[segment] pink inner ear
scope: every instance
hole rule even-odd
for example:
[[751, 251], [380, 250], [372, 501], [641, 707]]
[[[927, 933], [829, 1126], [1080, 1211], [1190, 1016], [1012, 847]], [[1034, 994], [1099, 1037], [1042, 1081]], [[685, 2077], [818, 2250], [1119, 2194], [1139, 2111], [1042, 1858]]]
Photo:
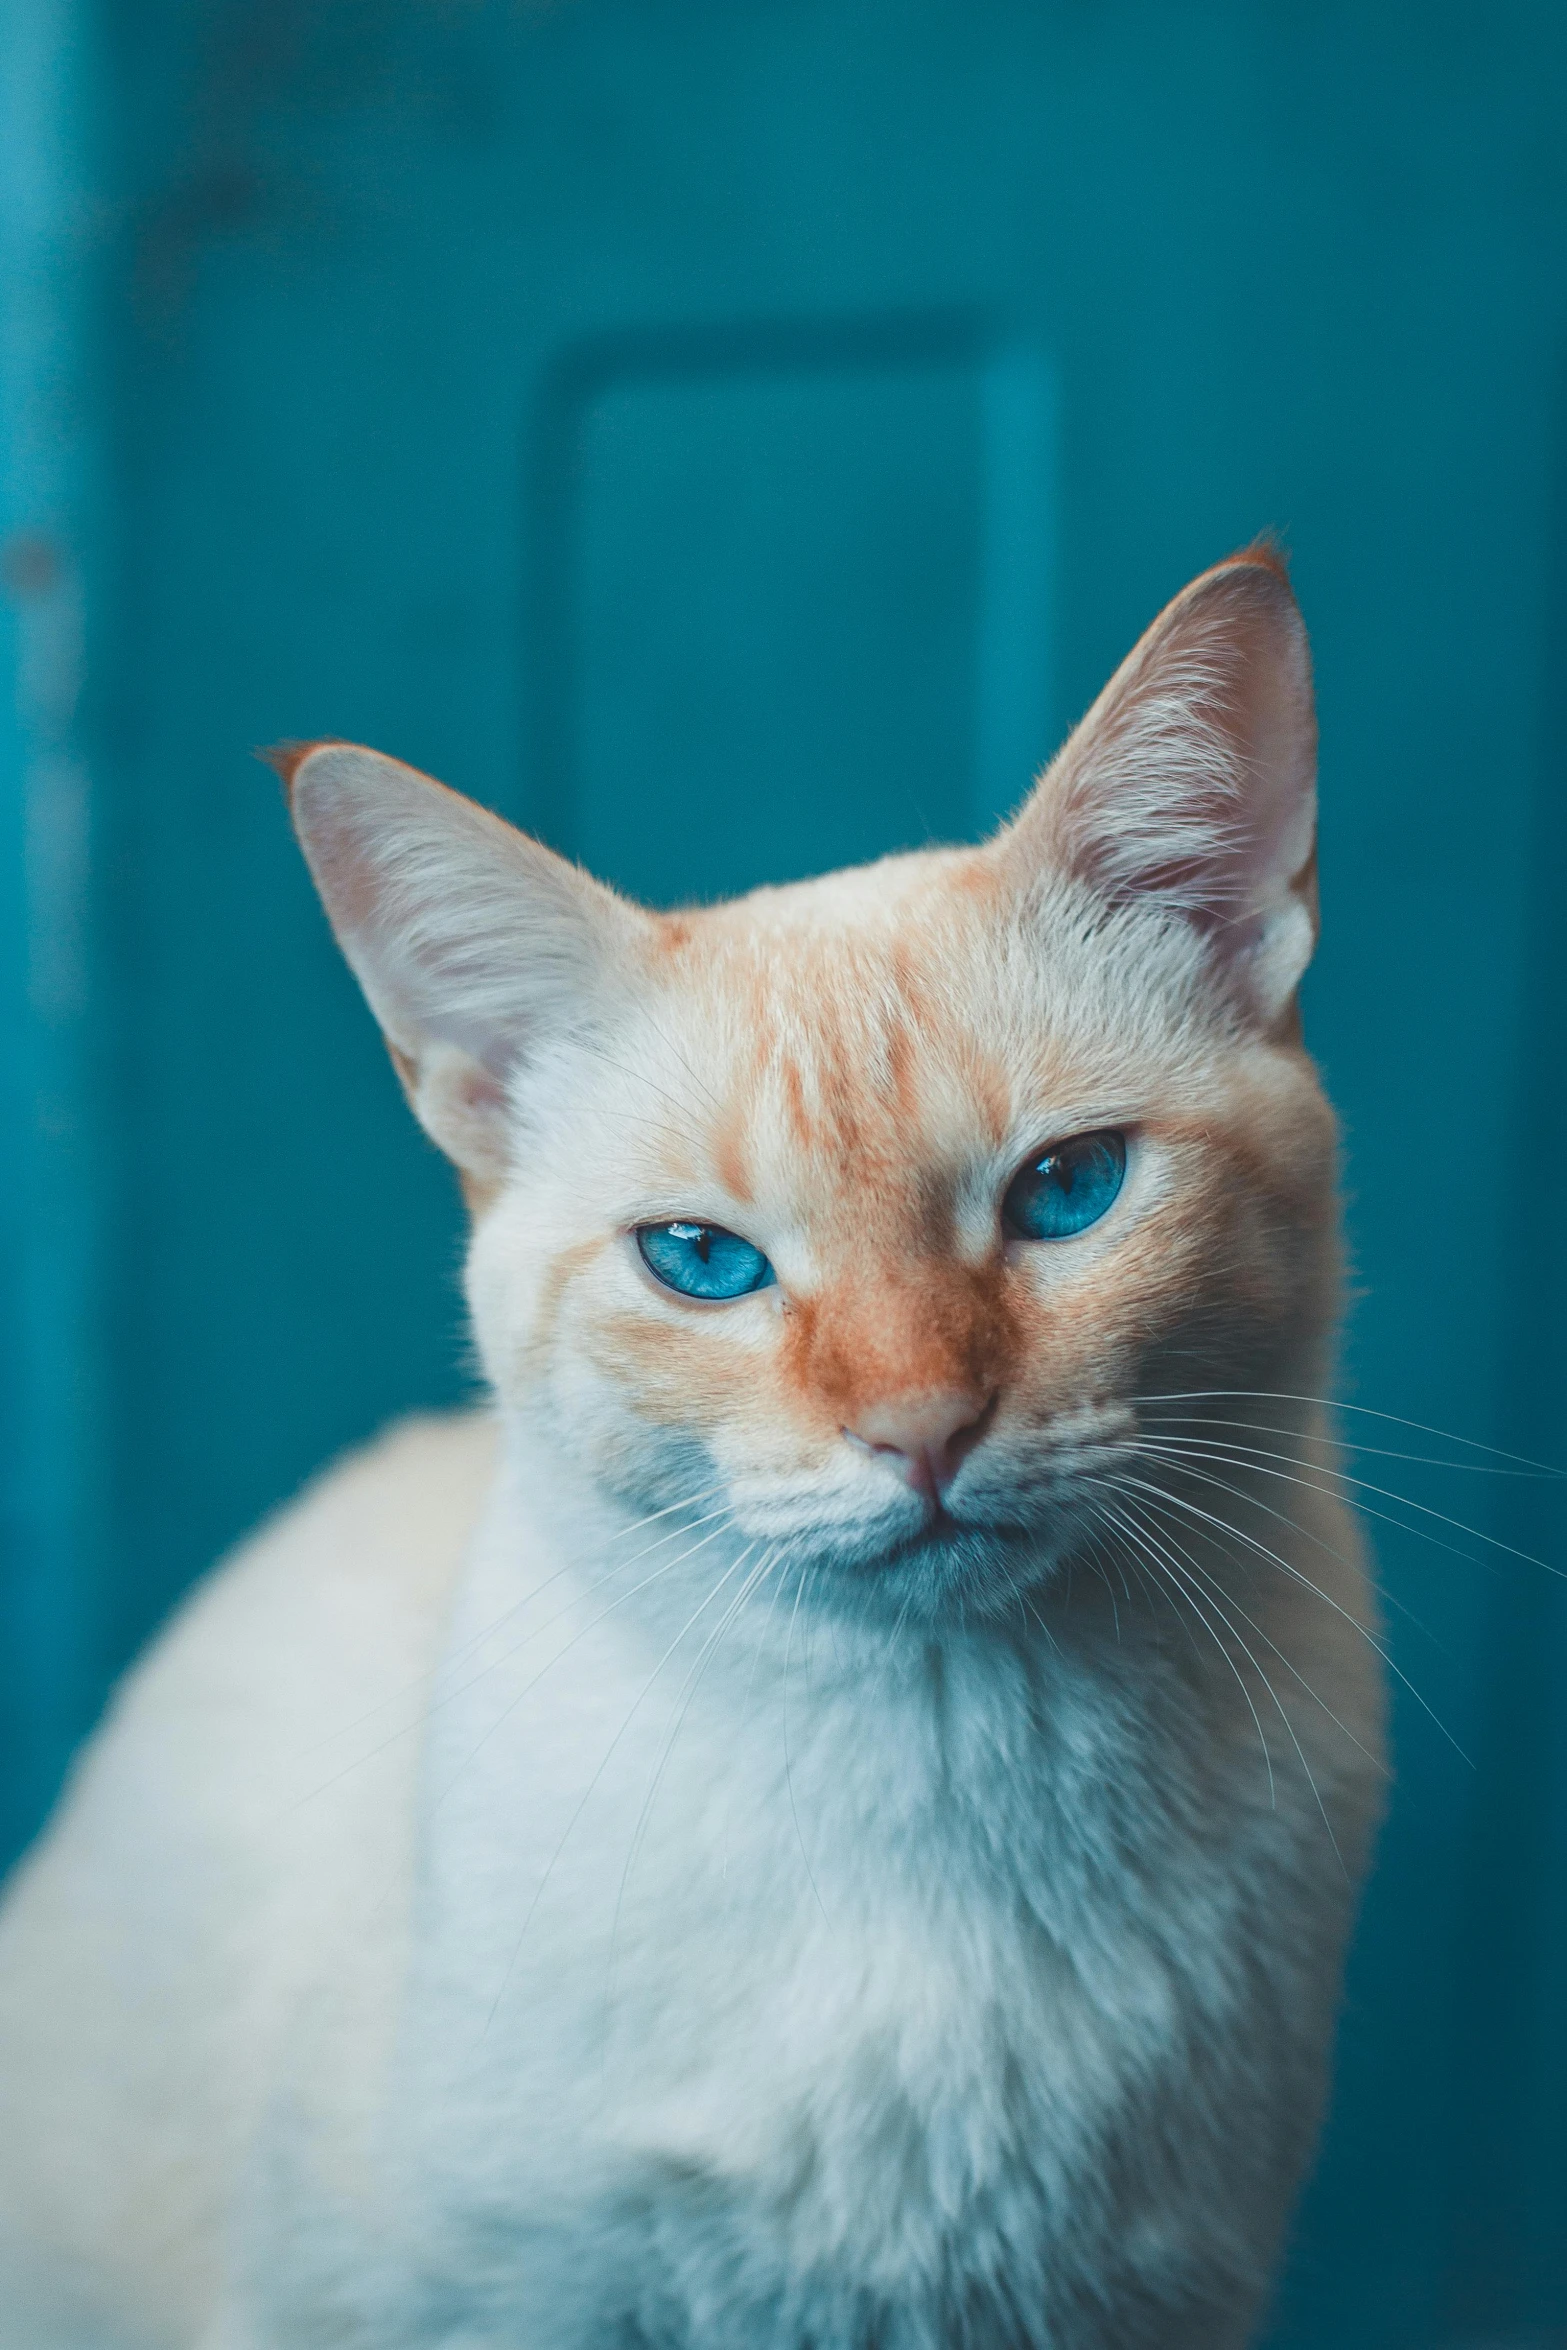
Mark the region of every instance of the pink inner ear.
[[1224, 564], [1190, 585], [1154, 624], [1099, 698], [1039, 786], [1014, 828], [1017, 847], [1076, 873], [1113, 902], [1147, 901], [1179, 911], [1205, 930], [1225, 955], [1246, 952], [1291, 898], [1307, 903], [1314, 832], [1316, 731], [1306, 635], [1281, 565], [1261, 552]]
[[490, 812], [404, 764], [361, 746], [333, 742], [315, 745], [292, 765], [291, 805], [300, 841], [336, 934], [388, 1038], [423, 1081], [433, 1057], [455, 1050], [494, 1081], [497, 1103], [509, 1073], [544, 1034], [568, 1028], [630, 958], [651, 919]]

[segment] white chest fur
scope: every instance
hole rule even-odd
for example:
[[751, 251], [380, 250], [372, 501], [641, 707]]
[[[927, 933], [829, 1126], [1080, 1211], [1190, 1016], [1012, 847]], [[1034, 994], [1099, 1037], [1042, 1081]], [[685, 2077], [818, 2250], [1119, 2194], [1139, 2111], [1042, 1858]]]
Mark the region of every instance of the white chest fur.
[[717, 1635], [740, 1577], [718, 1544], [657, 1608], [550, 1558], [503, 1496], [478, 1549], [437, 1692], [424, 1778], [411, 1971], [387, 2113], [381, 2223], [350, 2260], [389, 2340], [523, 2345], [832, 2343], [1217, 2344], [1242, 2338], [1310, 2132], [1347, 1886], [1305, 1775], [1268, 1774], [1234, 1678], [1203, 1671], [1149, 1619], [1114, 1619], [1098, 1590], [1055, 1595], [1046, 1625], [927, 1642], [833, 1622], [789, 1586]]

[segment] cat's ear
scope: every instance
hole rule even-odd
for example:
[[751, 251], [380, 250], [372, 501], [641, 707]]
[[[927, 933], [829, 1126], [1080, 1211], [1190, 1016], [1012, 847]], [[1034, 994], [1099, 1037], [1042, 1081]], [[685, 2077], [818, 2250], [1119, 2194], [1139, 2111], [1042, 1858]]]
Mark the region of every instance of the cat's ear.
[[1098, 698], [994, 848], [1021, 878], [1043, 867], [1068, 871], [1115, 904], [1140, 902], [1174, 910], [1201, 929], [1250, 1015], [1271, 1034], [1292, 1033], [1298, 987], [1317, 935], [1315, 852], [1316, 729], [1309, 648], [1283, 562], [1262, 544], [1196, 578], [1159, 616]]
[[328, 742], [275, 753], [302, 848], [339, 943], [381, 1026], [413, 1109], [428, 1133], [482, 1193], [493, 1188], [506, 1170], [508, 1085], [515, 1070], [544, 1043], [591, 1020], [595, 1004], [630, 963], [646, 916], [576, 868], [481, 807], [398, 761], [356, 745]]

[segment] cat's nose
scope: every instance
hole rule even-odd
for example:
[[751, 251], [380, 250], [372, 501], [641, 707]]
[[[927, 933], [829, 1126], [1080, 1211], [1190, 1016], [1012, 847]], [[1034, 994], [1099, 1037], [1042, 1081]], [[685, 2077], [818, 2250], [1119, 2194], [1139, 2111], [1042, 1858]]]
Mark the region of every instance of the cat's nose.
[[971, 1393], [941, 1392], [887, 1399], [865, 1407], [843, 1431], [850, 1442], [887, 1459], [916, 1491], [934, 1503], [954, 1478], [964, 1459], [985, 1434], [993, 1415], [996, 1397], [980, 1400]]

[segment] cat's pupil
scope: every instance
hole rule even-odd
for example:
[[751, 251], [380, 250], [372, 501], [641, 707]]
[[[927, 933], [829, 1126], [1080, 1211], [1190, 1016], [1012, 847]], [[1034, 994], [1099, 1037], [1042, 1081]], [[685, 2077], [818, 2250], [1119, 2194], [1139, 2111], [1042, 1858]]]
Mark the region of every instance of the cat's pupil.
[[1002, 1207], [1003, 1225], [1014, 1237], [1031, 1240], [1064, 1240], [1086, 1229], [1107, 1212], [1121, 1189], [1126, 1163], [1126, 1141], [1121, 1134], [1107, 1130], [1071, 1138], [1026, 1163], [1008, 1188]]
[[663, 1286], [687, 1296], [715, 1303], [734, 1299], [773, 1284], [775, 1276], [766, 1256], [747, 1240], [724, 1227], [684, 1220], [673, 1220], [668, 1223], [638, 1227], [635, 1238], [645, 1266]]

